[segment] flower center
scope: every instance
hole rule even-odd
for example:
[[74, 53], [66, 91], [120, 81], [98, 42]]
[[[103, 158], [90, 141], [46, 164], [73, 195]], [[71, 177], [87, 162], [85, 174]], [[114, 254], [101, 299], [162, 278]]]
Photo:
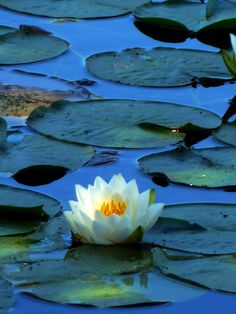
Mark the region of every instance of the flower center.
[[113, 214], [119, 215], [120, 216], [124, 213], [126, 209], [126, 205], [124, 201], [119, 201], [109, 200], [111, 201], [107, 202], [104, 201], [101, 206], [100, 210], [105, 216], [109, 216]]

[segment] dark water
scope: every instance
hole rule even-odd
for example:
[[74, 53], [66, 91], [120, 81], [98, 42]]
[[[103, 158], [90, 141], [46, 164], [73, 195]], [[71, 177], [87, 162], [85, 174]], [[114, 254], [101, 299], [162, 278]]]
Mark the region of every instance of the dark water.
[[[46, 87], [50, 89], [58, 89], [65, 90], [69, 88], [64, 82], [35, 76], [30, 76], [14, 72], [11, 70], [18, 69], [30, 72], [40, 73], [69, 80], [78, 80], [84, 78], [96, 80], [96, 84], [88, 88], [92, 93], [108, 98], [123, 98], [167, 101], [204, 108], [222, 115], [227, 108], [227, 101], [235, 95], [235, 85], [228, 84], [212, 88], [206, 88], [199, 86], [195, 89], [190, 87], [165, 89], [155, 88], [145, 88], [119, 85], [100, 80], [90, 75], [84, 66], [84, 58], [94, 53], [111, 50], [120, 50], [124, 48], [142, 47], [151, 48], [156, 46], [179, 47], [217, 51], [217, 49], [203, 44], [195, 40], [188, 40], [179, 44], [162, 43], [145, 36], [134, 27], [132, 17], [128, 16], [119, 18], [84, 21], [60, 23], [53, 23], [53, 19], [32, 17], [14, 13], [0, 9], [0, 24], [18, 27], [21, 24], [35, 25], [50, 31], [57, 36], [65, 39], [71, 43], [70, 50], [62, 56], [53, 60], [27, 65], [2, 67], [0, 74], [0, 82], [6, 84], [19, 84], [27, 86]], [[171, 185], [165, 188], [155, 186], [151, 180], [138, 171], [136, 162], [137, 158], [157, 150], [151, 149], [147, 150], [118, 150], [119, 161], [113, 164], [96, 167], [85, 167], [73, 173], [69, 173], [63, 178], [48, 185], [29, 188], [49, 195], [58, 199], [67, 207], [67, 199], [75, 199], [74, 185], [79, 183], [85, 186], [93, 181], [98, 174], [108, 180], [114, 173], [122, 172], [126, 179], [136, 178], [141, 191], [152, 187], [156, 188], [158, 201], [168, 204], [190, 202], [226, 202], [231, 203], [236, 201], [235, 193], [229, 193], [219, 190], [208, 190]], [[182, 303], [176, 303], [171, 305], [106, 309], [97, 309], [89, 307], [71, 306], [64, 306], [36, 300], [22, 295], [17, 295], [15, 307], [9, 312], [13, 314], [45, 313], [69, 314], [78, 313], [125, 313], [198, 314], [212, 313], [217, 314], [235, 314], [236, 302], [236, 296], [229, 294], [209, 292], [194, 300]], [[199, 143], [195, 147], [208, 147], [222, 144], [211, 139]], [[26, 187], [17, 183], [13, 179], [0, 177], [0, 182], [15, 186]], [[24, 120], [8, 119], [9, 124], [22, 124]]]

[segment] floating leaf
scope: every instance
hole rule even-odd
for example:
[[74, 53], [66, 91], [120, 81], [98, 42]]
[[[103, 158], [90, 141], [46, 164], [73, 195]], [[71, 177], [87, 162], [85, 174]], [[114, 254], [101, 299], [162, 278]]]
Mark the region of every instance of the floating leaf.
[[209, 229], [205, 229], [200, 226], [196, 224], [191, 224], [186, 221], [176, 219], [172, 218], [162, 218], [155, 226], [152, 230], [145, 234], [143, 240], [146, 243], [154, 244], [162, 247], [174, 249], [201, 254], [210, 254], [214, 255], [221, 254], [227, 254], [236, 253], [236, 245], [234, 240], [235, 236], [235, 231], [228, 231]]
[[53, 91], [49, 91], [45, 89], [34, 88], [30, 88], [21, 86], [13, 85], [0, 85], [0, 115], [5, 116], [28, 116], [34, 108], [41, 106], [50, 106], [52, 102], [58, 100], [67, 98], [73, 96], [85, 98], [84, 92], [90, 93], [84, 88], [80, 86], [80, 91], [76, 90], [63, 91], [57, 90]]
[[0, 246], [0, 266], [1, 264], [10, 263], [14, 263], [18, 261], [23, 261], [27, 260], [28, 254], [30, 252], [34, 250], [34, 245], [36, 245], [38, 241], [27, 239], [26, 237], [22, 236], [10, 236], [8, 237], [1, 237]]
[[236, 262], [235, 264], [236, 256], [234, 255], [229, 255], [193, 258], [185, 256], [181, 257], [181, 252], [176, 252], [178, 256], [172, 257], [168, 254], [168, 250], [166, 253], [157, 248], [153, 250], [154, 257], [154, 261], [155, 265], [159, 267], [163, 274], [170, 276], [174, 276], [179, 279], [185, 282], [194, 283], [208, 288], [214, 290], [219, 290], [229, 292], [236, 293], [236, 283], [234, 279], [236, 275]]
[[4, 34], [15, 32], [17, 29], [11, 27], [0, 25], [0, 37], [2, 35], [6, 35]]
[[[186, 135], [180, 131], [203, 128], [214, 128], [221, 124], [220, 118], [216, 115], [205, 110], [176, 104], [146, 101], [123, 100], [115, 99], [113, 100], [100, 100], [73, 102], [69, 102], [63, 101], [54, 103], [50, 108], [41, 107], [33, 111], [29, 117], [27, 123], [38, 132], [63, 140], [108, 147], [134, 148], [157, 147], [174, 144], [182, 140]], [[167, 128], [175, 129], [174, 131]]]
[[231, 145], [236, 146], [236, 121], [232, 122], [223, 124], [220, 128], [214, 131], [213, 134], [217, 139], [223, 142]]
[[39, 31], [33, 31], [21, 29], [11, 33], [7, 33], [4, 35], [0, 36], [0, 43], [1, 47], [0, 54], [0, 64], [5, 65], [27, 63], [35, 62], [53, 58], [65, 52], [68, 48], [68, 43], [63, 40], [49, 35]]
[[48, 216], [42, 210], [42, 206], [34, 207], [20, 207], [0, 205], [0, 237], [3, 236], [25, 234], [32, 232], [37, 228], [42, 220], [48, 220]]
[[190, 85], [204, 78], [213, 79], [218, 79], [222, 81], [230, 79], [231, 76], [224, 63], [220, 54], [218, 53], [186, 49], [160, 48], [157, 47], [150, 50], [146, 50], [142, 48], [127, 49], [120, 52], [106, 52], [93, 55], [86, 59], [86, 63], [88, 70], [93, 74], [103, 79], [130, 85], [165, 87], [176, 86]]
[[0, 5], [6, 8], [25, 13], [36, 15], [60, 18], [91, 18], [108, 17], [117, 16], [129, 13], [131, 11], [136, 7], [148, 1], [146, 0], [132, 0], [128, 1], [122, 0], [116, 0], [114, 3], [109, 0], [70, 0], [68, 4], [68, 0], [57, 0], [56, 2], [53, 0], [44, 0], [40, 1], [40, 3], [36, 0], [25, 0], [20, 2], [16, 0], [0, 0]]
[[42, 194], [36, 192], [25, 190], [4, 185], [0, 185], [0, 202], [1, 206], [14, 207], [21, 207], [26, 208], [25, 210], [27, 211], [27, 208], [31, 208], [32, 206], [37, 207], [42, 207], [43, 211], [52, 217], [59, 213], [61, 209], [61, 206], [59, 202], [52, 198]]
[[2, 150], [0, 156], [0, 172], [9, 172], [15, 174], [20, 170], [28, 167], [37, 166], [59, 166], [67, 169], [74, 170], [80, 167], [93, 157], [94, 151], [92, 147], [59, 141], [36, 134], [23, 134], [20, 140], [13, 143], [8, 143]]
[[84, 245], [77, 248], [69, 250], [63, 260], [53, 260], [43, 261], [31, 264], [22, 264], [17, 272], [15, 273], [10, 272], [10, 278], [14, 280], [21, 281], [25, 284], [31, 284], [39, 282], [41, 283], [50, 281], [57, 282], [74, 279], [78, 277], [83, 273], [90, 273], [91, 279], [95, 278], [99, 275], [107, 275], [127, 273], [132, 273], [149, 269], [152, 265], [152, 255], [150, 251], [145, 250], [140, 247], [110, 246], [98, 246]]
[[212, 188], [235, 186], [236, 184], [236, 171], [235, 167], [236, 149], [229, 147], [216, 147], [218, 148], [195, 149], [189, 150], [182, 148], [160, 153], [149, 155], [139, 159], [139, 168], [145, 173], [155, 178], [160, 174], [164, 174], [171, 182], [193, 186]]
[[116, 275], [97, 277], [92, 280], [91, 276], [80, 276], [80, 278], [68, 280], [61, 282], [38, 284], [28, 288], [24, 288], [29, 294], [45, 300], [66, 304], [83, 304], [101, 307], [121, 306], [138, 304], [153, 303], [166, 303], [178, 301], [184, 301], [198, 297], [203, 294], [204, 294], [205, 290], [198, 288], [199, 289], [194, 288], [189, 285], [184, 285], [177, 282], [161, 276], [158, 272], [153, 272], [147, 273], [143, 273], [122, 275]]
[[69, 251], [63, 260], [45, 261], [35, 263], [18, 265], [18, 271], [9, 269], [6, 276], [12, 280], [17, 280], [21, 290], [33, 296], [46, 300], [61, 303], [94, 305], [99, 307], [118, 306], [145, 303], [164, 303], [189, 299], [196, 297], [205, 292], [204, 290], [192, 288], [191, 286], [179, 284], [178, 282], [164, 277], [158, 271], [152, 270], [152, 256], [151, 252], [140, 247], [112, 246], [114, 247], [92, 246], [85, 245]]
[[0, 278], [0, 297], [1, 295], [0, 302], [0, 312], [1, 314], [4, 313], [11, 308], [14, 304], [14, 298], [13, 291], [11, 283], [4, 279]]
[[192, 224], [197, 224], [207, 229], [211, 229], [225, 231], [236, 231], [236, 204], [216, 203], [189, 203], [191, 204], [186, 204], [172, 205], [166, 206], [162, 213], [162, 217], [167, 218], [173, 218], [187, 221]]
[[175, 1], [167, 1], [160, 3], [152, 2], [142, 5], [134, 10], [134, 14], [136, 18], [144, 22], [150, 23], [154, 26], [155, 24], [162, 26], [179, 30], [187, 30], [196, 32], [206, 30], [213, 29], [217, 30], [222, 29], [230, 30], [235, 29], [236, 13], [235, 2], [231, 1], [209, 0], [207, 4], [203, 3], [187, 1]]

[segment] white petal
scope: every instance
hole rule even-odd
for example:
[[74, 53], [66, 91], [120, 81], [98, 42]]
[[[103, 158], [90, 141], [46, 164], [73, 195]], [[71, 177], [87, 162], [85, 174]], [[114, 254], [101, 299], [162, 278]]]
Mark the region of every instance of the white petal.
[[91, 207], [90, 208], [85, 206], [85, 205], [78, 202], [73, 201], [69, 201], [69, 204], [73, 213], [76, 215], [80, 213], [81, 211], [83, 212], [92, 219], [94, 219], [94, 213]]
[[94, 183], [94, 187], [95, 189], [100, 191], [104, 189], [108, 185], [106, 181], [104, 181], [101, 177], [97, 176], [95, 179]]
[[139, 193], [138, 188], [136, 182], [136, 180], [132, 180], [128, 182], [126, 188], [121, 194], [121, 196], [125, 201], [127, 205], [128, 206], [135, 212], [137, 209], [139, 205], [139, 199], [138, 201]]
[[143, 225], [144, 229], [144, 231], [147, 231], [151, 229], [158, 219], [161, 214], [162, 210], [164, 206], [164, 204], [162, 203], [157, 203], [148, 207], [146, 214], [145, 221]]
[[77, 227], [75, 223], [75, 218], [72, 212], [70, 211], [64, 211], [63, 213], [66, 219], [70, 225], [72, 229], [72, 231], [76, 233], [78, 232]]
[[139, 225], [143, 225], [145, 220], [145, 216], [147, 215], [147, 212], [149, 200], [149, 190], [147, 190], [139, 195], [137, 199], [136, 203], [132, 209], [132, 224], [138, 227]]
[[96, 211], [95, 215], [95, 219], [92, 225], [93, 230], [96, 235], [97, 236], [102, 237], [106, 239], [109, 239], [109, 237], [112, 231], [112, 225], [109, 223], [108, 218], [109, 217], [104, 216], [100, 211]]
[[83, 238], [80, 240], [85, 243], [94, 243], [94, 239], [93, 234], [88, 226], [81, 223], [77, 220], [75, 221], [76, 227], [76, 233]]
[[236, 36], [234, 34], [230, 34], [231, 43], [233, 50], [234, 54], [236, 54]]
[[[111, 234], [111, 241], [115, 242], [116, 243], [121, 243], [127, 240], [127, 239], [132, 233], [135, 229], [134, 226], [131, 225], [128, 216], [122, 217], [120, 220], [113, 229], [112, 233]], [[122, 216], [117, 216], [120, 217]]]
[[121, 175], [123, 174], [116, 174], [118, 175], [114, 175], [111, 179], [109, 183], [109, 187], [115, 192], [120, 193], [125, 189], [127, 184], [123, 176]]
[[87, 207], [91, 207], [91, 204], [89, 192], [87, 189], [80, 185], [75, 185], [76, 194], [77, 196], [78, 202], [83, 204]]

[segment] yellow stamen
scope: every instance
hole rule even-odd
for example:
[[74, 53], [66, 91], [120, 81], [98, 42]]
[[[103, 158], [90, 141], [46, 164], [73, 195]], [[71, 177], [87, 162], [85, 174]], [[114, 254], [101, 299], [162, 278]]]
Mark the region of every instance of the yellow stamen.
[[105, 216], [109, 216], [113, 214], [120, 215], [124, 214], [125, 210], [126, 210], [126, 206], [125, 202], [121, 201], [115, 202], [117, 201], [112, 200], [108, 202], [106, 202], [104, 201], [101, 206], [100, 210]]

